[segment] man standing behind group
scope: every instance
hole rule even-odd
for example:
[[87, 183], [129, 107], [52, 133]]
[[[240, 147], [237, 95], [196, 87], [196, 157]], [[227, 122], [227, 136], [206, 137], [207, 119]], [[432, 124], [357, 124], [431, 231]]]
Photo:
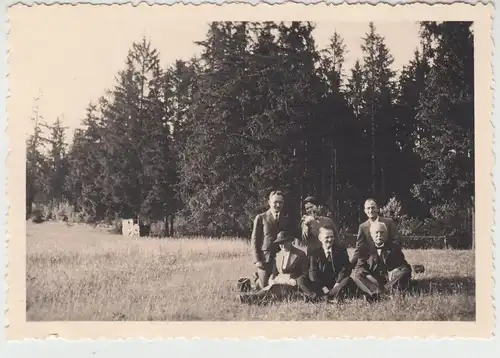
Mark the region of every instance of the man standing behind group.
[[307, 255], [309, 256], [316, 250], [323, 246], [318, 237], [320, 228], [323, 227], [328, 227], [332, 229], [335, 240], [339, 241], [340, 239], [339, 233], [332, 219], [331, 218], [319, 215], [319, 204], [317, 198], [310, 196], [303, 200], [304, 209], [306, 213], [302, 218], [300, 225], [302, 230], [302, 240], [299, 245], [305, 246]]
[[279, 249], [278, 245], [273, 245], [277, 238], [278, 233], [287, 229], [289, 223], [283, 212], [284, 200], [284, 194], [280, 191], [274, 191], [270, 193], [268, 203], [270, 208], [265, 212], [257, 215], [254, 220], [253, 229], [251, 237], [251, 242], [252, 254], [259, 280], [259, 288], [267, 287], [269, 279], [274, 267], [276, 254]]
[[392, 219], [380, 216], [378, 206], [375, 200], [370, 198], [365, 201], [364, 206], [364, 211], [368, 218], [368, 219], [359, 226], [355, 250], [351, 262], [355, 266], [359, 256], [368, 254], [367, 250], [369, 250], [370, 246], [374, 239], [371, 237], [370, 228], [373, 224], [381, 222], [384, 223], [387, 229], [386, 235], [387, 237], [387, 241], [393, 241], [398, 238], [398, 234], [396, 224]]

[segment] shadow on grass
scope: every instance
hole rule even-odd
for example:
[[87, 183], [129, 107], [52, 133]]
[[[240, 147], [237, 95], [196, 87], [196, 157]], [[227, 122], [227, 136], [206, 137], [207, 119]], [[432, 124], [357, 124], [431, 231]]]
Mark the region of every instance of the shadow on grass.
[[437, 293], [444, 294], [458, 294], [462, 293], [475, 294], [475, 279], [470, 277], [464, 277], [455, 276], [451, 277], [425, 278], [417, 278], [413, 280], [412, 291], [416, 293], [425, 294], [433, 294]]

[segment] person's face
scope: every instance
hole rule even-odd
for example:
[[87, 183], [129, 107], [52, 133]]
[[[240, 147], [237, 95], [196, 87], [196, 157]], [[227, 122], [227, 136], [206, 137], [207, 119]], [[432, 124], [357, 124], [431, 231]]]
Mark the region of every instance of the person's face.
[[372, 230], [371, 229], [371, 234], [375, 243], [376, 246], [378, 247], [382, 247], [386, 241], [386, 237], [387, 237], [385, 230], [382, 226], [379, 225]]
[[334, 239], [334, 235], [332, 230], [327, 230], [321, 229], [320, 233], [319, 233], [318, 237], [324, 249], [327, 250], [331, 249]]
[[274, 195], [270, 197], [269, 201], [269, 205], [272, 210], [277, 213], [278, 213], [282, 210], [284, 202], [284, 200], [282, 196], [278, 195]]
[[378, 215], [378, 209], [377, 204], [373, 201], [369, 201], [365, 203], [364, 211], [367, 216], [371, 219], [375, 219]]
[[304, 206], [305, 211], [307, 215], [313, 216], [313, 217], [317, 215], [318, 209], [318, 208], [315, 204], [311, 203], [306, 203]]

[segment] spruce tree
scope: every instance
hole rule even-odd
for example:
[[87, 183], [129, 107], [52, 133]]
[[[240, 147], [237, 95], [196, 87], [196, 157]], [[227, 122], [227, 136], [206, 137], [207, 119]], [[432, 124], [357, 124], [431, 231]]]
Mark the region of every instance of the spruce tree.
[[422, 36], [424, 43], [425, 55], [431, 59], [430, 72], [425, 81], [425, 90], [419, 103], [417, 117], [418, 125], [416, 151], [423, 163], [421, 170], [421, 181], [414, 186], [413, 194], [420, 200], [430, 206], [433, 217], [441, 221], [447, 230], [453, 232], [462, 227], [471, 227], [471, 209], [474, 199], [474, 49], [471, 22], [446, 22], [442, 23], [426, 22], [422, 24]]

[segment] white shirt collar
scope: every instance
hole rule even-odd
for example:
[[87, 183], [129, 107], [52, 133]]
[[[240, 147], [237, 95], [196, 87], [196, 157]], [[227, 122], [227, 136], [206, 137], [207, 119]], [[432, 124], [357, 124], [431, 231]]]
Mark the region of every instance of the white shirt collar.
[[369, 220], [370, 226], [374, 224], [379, 222], [380, 215], [379, 217], [378, 215], [376, 219], [372, 221], [373, 220]]
[[326, 257], [328, 257], [328, 253], [330, 253], [331, 256], [332, 254], [332, 248], [331, 248], [328, 250], [326, 250], [323, 246], [322, 250], [323, 249], [325, 256]]

